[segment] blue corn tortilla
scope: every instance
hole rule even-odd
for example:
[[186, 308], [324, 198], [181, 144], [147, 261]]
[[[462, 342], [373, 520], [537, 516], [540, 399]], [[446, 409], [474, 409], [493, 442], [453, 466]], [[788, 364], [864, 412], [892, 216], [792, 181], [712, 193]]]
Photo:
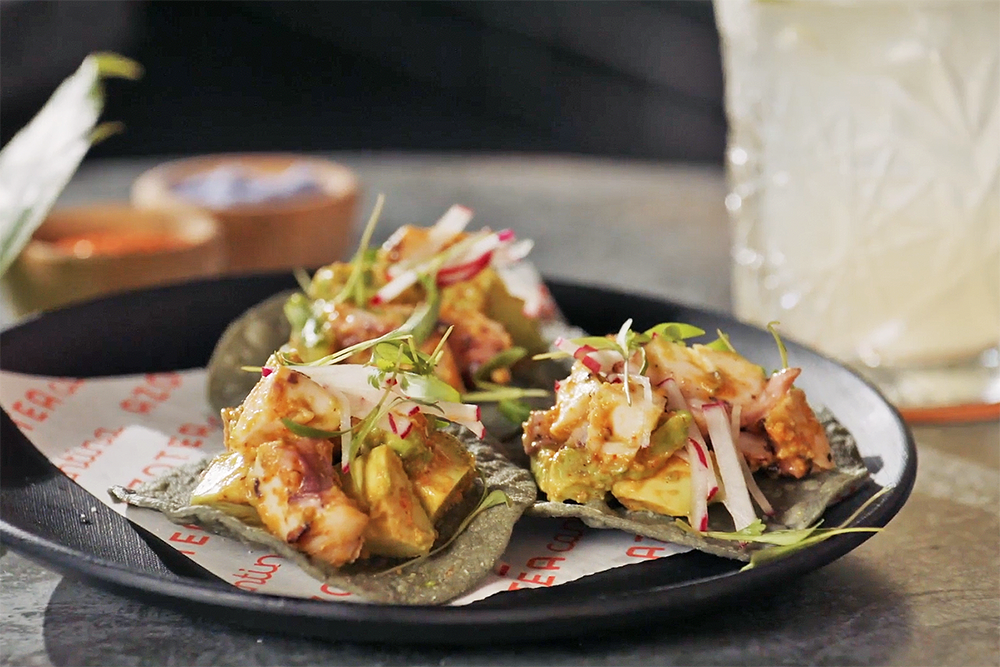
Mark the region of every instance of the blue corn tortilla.
[[[849, 431], [826, 410], [820, 409], [816, 414], [827, 432], [836, 468], [800, 479], [770, 477], [760, 472], [755, 477], [759, 487], [774, 509], [774, 514], [763, 519], [768, 530], [799, 529], [813, 525], [829, 507], [857, 491], [870, 480], [870, 475]], [[620, 505], [599, 501], [582, 504], [549, 501], [541, 493], [535, 503], [525, 512], [525, 516], [570, 518], [578, 518], [590, 527], [622, 530], [658, 540], [686, 546], [719, 556], [748, 562], [753, 552], [769, 545], [758, 543], [744, 543], [707, 537], [681, 525], [686, 520], [645, 511], [631, 511]], [[709, 531], [732, 532], [734, 527], [730, 516], [718, 503], [709, 508]], [[528, 467], [529, 463], [518, 441], [505, 440], [504, 451], [521, 467]]]
[[465, 529], [442, 551], [400, 568], [405, 561], [380, 557], [366, 559], [338, 568], [304, 554], [260, 527], [251, 525], [214, 507], [190, 504], [191, 494], [210, 459], [182, 466], [150, 482], [132, 489], [116, 485], [108, 490], [113, 499], [134, 506], [157, 510], [177, 524], [195, 523], [210, 531], [272, 550], [293, 561], [312, 576], [337, 588], [357, 594], [367, 601], [389, 604], [430, 605], [443, 604], [472, 590], [490, 571], [506, 549], [515, 523], [536, 498], [536, 487], [530, 472], [514, 465], [494, 447], [464, 430], [455, 433], [472, 453], [482, 477], [463, 498], [437, 525], [439, 532], [438, 545], [446, 542], [475, 507], [483, 494], [483, 481], [489, 491], [502, 490], [510, 503], [495, 505], [476, 515]]

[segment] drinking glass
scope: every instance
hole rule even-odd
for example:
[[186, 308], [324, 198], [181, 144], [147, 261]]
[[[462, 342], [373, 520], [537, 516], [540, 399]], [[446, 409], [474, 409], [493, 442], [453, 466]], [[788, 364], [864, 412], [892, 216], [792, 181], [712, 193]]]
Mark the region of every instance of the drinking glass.
[[920, 410], [1000, 403], [1000, 63], [1000, 0], [714, 0], [725, 74], [725, 103], [729, 129], [726, 159], [729, 191], [725, 202], [731, 218], [734, 310], [738, 317], [759, 324], [777, 321], [781, 332], [843, 361], [870, 377], [901, 409]]

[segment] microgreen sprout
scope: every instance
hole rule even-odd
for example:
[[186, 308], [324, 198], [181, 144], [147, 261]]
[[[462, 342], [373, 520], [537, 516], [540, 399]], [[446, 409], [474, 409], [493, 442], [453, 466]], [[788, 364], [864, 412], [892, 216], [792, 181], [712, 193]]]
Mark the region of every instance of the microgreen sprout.
[[767, 324], [767, 329], [773, 336], [779, 350], [782, 366], [782, 368], [788, 368], [789, 366], [787, 349], [779, 335], [777, 329], [780, 323], [777, 321], [772, 321]]
[[359, 246], [351, 262], [351, 272], [342, 290], [333, 300], [336, 303], [350, 301], [361, 308], [367, 304], [368, 300], [365, 288], [375, 259], [375, 254], [369, 250], [372, 234], [381, 214], [385, 199], [384, 194], [379, 193], [376, 202], [370, 217], [364, 229]]

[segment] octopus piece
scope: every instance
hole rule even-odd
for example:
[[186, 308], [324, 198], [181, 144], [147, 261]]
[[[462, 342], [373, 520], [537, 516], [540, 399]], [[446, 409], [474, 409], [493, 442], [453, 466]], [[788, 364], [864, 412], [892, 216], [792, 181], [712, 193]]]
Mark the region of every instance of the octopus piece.
[[325, 430], [336, 430], [340, 428], [340, 405], [323, 387], [306, 376], [287, 367], [278, 366], [256, 384], [240, 407], [225, 411], [225, 442], [228, 450], [241, 453], [247, 461], [253, 461], [258, 445], [280, 438], [286, 431], [280, 420], [286, 417], [296, 422]]
[[[441, 309], [440, 322], [454, 327], [448, 343], [464, 376], [471, 379], [478, 369], [499, 354], [513, 346], [512, 337], [502, 325], [479, 311], [468, 309]], [[499, 369], [500, 373], [495, 372], [492, 378], [494, 382], [504, 383], [510, 380], [509, 369]]]
[[[768, 378], [761, 367], [730, 351], [717, 350], [701, 345], [685, 346], [660, 338], [655, 338], [646, 347], [650, 379], [655, 387], [670, 377], [674, 380], [691, 409], [692, 415], [702, 434], [708, 433], [700, 406], [709, 401], [722, 401], [740, 408], [740, 425], [745, 430], [736, 441], [752, 470], [767, 468], [783, 475], [799, 478], [814, 471], [833, 468], [829, 443], [824, 430], [806, 401], [804, 393], [792, 385], [802, 369], [785, 367]], [[764, 438], [755, 435], [762, 430], [768, 436]]]
[[774, 449], [774, 461], [771, 465], [776, 467], [779, 474], [799, 478], [818, 470], [828, 470], [835, 467], [828, 439], [823, 427], [807, 403], [804, 391], [793, 387], [783, 396], [764, 419], [764, 428]]
[[560, 383], [554, 407], [546, 413], [535, 413], [525, 426], [523, 440], [526, 452], [530, 454], [544, 443], [561, 442], [566, 446], [586, 449], [595, 458], [607, 462], [627, 463], [633, 459], [640, 449], [648, 446], [651, 434], [664, 410], [666, 400], [661, 396], [654, 394], [651, 401], [639, 400], [642, 389], [635, 385], [633, 399], [630, 404], [621, 384], [603, 382], [593, 377], [584, 367], [577, 365], [568, 379]]
[[289, 434], [282, 439], [260, 444], [249, 477], [256, 501], [257, 512], [264, 526], [272, 533], [303, 552], [337, 567], [353, 562], [360, 555], [369, 518], [342, 490], [332, 463], [332, 444], [327, 440], [302, 438]]

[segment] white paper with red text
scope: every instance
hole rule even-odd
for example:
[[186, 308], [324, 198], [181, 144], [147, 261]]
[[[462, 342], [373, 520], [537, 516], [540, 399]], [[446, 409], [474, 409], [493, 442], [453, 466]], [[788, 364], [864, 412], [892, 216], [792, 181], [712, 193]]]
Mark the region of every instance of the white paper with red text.
[[[199, 369], [177, 372], [79, 380], [0, 372], [0, 404], [30, 441], [55, 465], [100, 501], [152, 533], [212, 573], [243, 590], [313, 599], [358, 600], [356, 596], [319, 582], [279, 555], [189, 526], [176, 525], [157, 512], [113, 502], [106, 490], [113, 485], [133, 486], [151, 480], [174, 467], [223, 451], [220, 417], [212, 414], [205, 398], [206, 371]], [[593, 530], [576, 520], [523, 518], [515, 527], [509, 547], [482, 585], [451, 604], [466, 604], [506, 590], [557, 585], [607, 569], [684, 552], [689, 549], [613, 530]], [[78, 511], [85, 517], [91, 510], [85, 506]]]

